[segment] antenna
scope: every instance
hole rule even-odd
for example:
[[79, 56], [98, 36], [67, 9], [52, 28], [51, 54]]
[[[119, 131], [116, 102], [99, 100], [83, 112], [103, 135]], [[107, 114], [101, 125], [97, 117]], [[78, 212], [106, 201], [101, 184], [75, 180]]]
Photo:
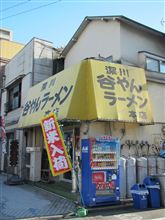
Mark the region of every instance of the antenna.
[[161, 20], [161, 25], [164, 26], [165, 25], [165, 21], [163, 17]]
[[163, 27], [165, 33], [165, 18], [162, 18], [160, 24], [161, 22], [161, 24]]

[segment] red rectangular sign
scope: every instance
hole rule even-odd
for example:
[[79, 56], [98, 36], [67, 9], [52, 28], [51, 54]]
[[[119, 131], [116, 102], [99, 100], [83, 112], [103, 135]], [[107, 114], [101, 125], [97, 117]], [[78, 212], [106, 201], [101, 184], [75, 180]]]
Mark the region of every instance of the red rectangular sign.
[[45, 142], [47, 152], [50, 166], [51, 171], [53, 176], [57, 176], [58, 175], [69, 171], [72, 169], [71, 164], [64, 142], [55, 114], [52, 114], [42, 119], [41, 124]]
[[105, 182], [106, 180], [106, 173], [103, 171], [99, 171], [101, 172], [93, 172], [92, 175], [92, 182], [94, 183]]

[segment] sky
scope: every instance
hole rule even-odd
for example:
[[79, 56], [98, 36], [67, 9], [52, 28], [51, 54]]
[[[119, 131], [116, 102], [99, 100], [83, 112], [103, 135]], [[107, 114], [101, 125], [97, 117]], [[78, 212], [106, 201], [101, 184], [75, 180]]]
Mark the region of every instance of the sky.
[[26, 44], [34, 37], [36, 37], [53, 42], [54, 47], [64, 47], [68, 42], [71, 38], [85, 17], [85, 16], [122, 15], [148, 26], [155, 29], [165, 33], [165, 0], [0, 0], [0, 27], [9, 29], [13, 31], [13, 41], [21, 43]]

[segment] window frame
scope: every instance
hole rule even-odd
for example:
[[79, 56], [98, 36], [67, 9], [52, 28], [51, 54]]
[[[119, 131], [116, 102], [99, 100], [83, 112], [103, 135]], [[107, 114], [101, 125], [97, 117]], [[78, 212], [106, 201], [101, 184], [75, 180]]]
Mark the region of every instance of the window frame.
[[[160, 57], [155, 55], [156, 56], [149, 55], [151, 54], [146, 54], [145, 57], [145, 68], [147, 71], [156, 72], [161, 74], [165, 74], [165, 72], [161, 71], [161, 62], [164, 62], [165, 64], [165, 59], [164, 59]], [[158, 70], [152, 70], [147, 68], [147, 59], [150, 59], [158, 62]]]
[[[15, 83], [11, 86], [8, 88], [8, 112], [10, 112], [21, 107], [21, 98], [22, 82], [20, 81], [16, 83]], [[19, 103], [14, 104], [14, 102], [18, 97], [18, 101], [15, 101]], [[17, 88], [18, 86], [18, 90]], [[17, 91], [14, 91], [15, 90]]]
[[165, 60], [160, 60], [160, 73], [161, 73], [165, 74], [165, 69], [163, 73], [161, 70], [161, 63], [164, 63], [164, 70], [165, 68]]

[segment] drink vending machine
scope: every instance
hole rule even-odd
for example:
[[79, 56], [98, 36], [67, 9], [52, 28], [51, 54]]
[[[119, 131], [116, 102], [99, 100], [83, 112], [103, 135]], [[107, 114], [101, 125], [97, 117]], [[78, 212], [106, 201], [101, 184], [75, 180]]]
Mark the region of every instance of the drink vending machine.
[[119, 190], [119, 173], [120, 143], [118, 139], [114, 139], [109, 136], [101, 136], [96, 138], [84, 139], [82, 141], [82, 181], [81, 192], [83, 203], [87, 206], [96, 206], [110, 204], [118, 203], [120, 195]]

